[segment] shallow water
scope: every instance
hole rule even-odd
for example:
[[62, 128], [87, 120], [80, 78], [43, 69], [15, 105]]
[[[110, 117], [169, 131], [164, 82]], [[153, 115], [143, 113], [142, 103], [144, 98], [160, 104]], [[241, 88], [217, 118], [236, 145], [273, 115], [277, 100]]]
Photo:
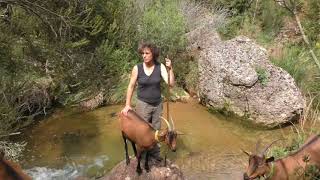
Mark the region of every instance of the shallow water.
[[[78, 176], [97, 177], [109, 172], [111, 168], [124, 159], [124, 148], [115, 113], [120, 111], [123, 106], [107, 106], [91, 112], [82, 113], [63, 110], [57, 112], [47, 119], [41, 122], [32, 129], [25, 133], [22, 139], [28, 142], [27, 149], [24, 155], [25, 159], [22, 161], [22, 165], [34, 179], [72, 179]], [[223, 117], [219, 117], [208, 112], [205, 107], [191, 101], [187, 103], [181, 103], [179, 102], [170, 104], [170, 112], [175, 122], [176, 128], [185, 134], [178, 137], [178, 149], [176, 153], [169, 152], [168, 157], [180, 166], [187, 180], [188, 179], [241, 179], [247, 160], [246, 155], [240, 149], [252, 150], [255, 146], [256, 140], [261, 139], [265, 144], [281, 137], [285, 137], [292, 131], [282, 130], [256, 130], [246, 127], [240, 123], [240, 121]]]

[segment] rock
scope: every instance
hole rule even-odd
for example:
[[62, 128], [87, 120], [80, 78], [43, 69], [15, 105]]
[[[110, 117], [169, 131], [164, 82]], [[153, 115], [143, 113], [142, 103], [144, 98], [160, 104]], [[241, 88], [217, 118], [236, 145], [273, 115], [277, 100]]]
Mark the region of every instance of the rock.
[[[296, 85], [293, 78], [284, 70], [275, 66], [269, 61], [266, 49], [256, 44], [247, 37], [241, 36], [235, 38], [227, 41], [222, 41], [217, 33], [207, 32], [202, 34], [198, 32], [189, 32], [190, 49], [196, 49], [199, 51], [197, 55], [200, 75], [199, 80], [199, 91], [200, 97], [203, 103], [215, 109], [221, 109], [232, 112], [239, 116], [244, 117], [252, 123], [271, 128], [291, 121], [297, 120], [301, 115], [306, 104], [305, 99]], [[202, 45], [201, 51], [194, 45]]]
[[175, 101], [182, 102], [187, 102], [187, 101], [190, 97], [190, 96], [183, 88], [175, 86], [175, 87], [172, 88], [170, 92], [170, 98], [171, 100], [177, 102]]
[[97, 108], [101, 105], [103, 104], [104, 98], [103, 100], [104, 96], [103, 98], [103, 92], [99, 92], [97, 95], [90, 99], [83, 101], [79, 103], [79, 106], [82, 111], [89, 111]]
[[184, 178], [183, 174], [177, 165], [174, 164], [167, 160], [167, 164], [165, 168], [163, 164], [156, 164], [150, 161], [149, 162], [150, 168], [150, 172], [146, 172], [144, 168], [144, 161], [141, 162], [141, 167], [143, 170], [142, 174], [140, 175], [139, 176], [136, 172], [137, 161], [135, 157], [130, 159], [130, 164], [128, 165], [127, 166], [125, 160], [121, 162], [113, 168], [109, 174], [102, 178], [100, 179], [103, 180], [165, 180], [183, 180]]

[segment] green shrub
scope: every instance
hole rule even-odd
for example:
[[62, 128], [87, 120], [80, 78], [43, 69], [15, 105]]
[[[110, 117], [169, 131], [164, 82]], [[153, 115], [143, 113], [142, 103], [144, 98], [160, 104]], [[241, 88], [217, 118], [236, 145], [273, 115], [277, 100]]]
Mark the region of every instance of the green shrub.
[[277, 6], [280, 6], [272, 0], [263, 0], [265, 1], [260, 1], [261, 3], [258, 16], [257, 18], [259, 19], [261, 23], [260, 25], [262, 29], [262, 31], [272, 37], [276, 36], [279, 32], [281, 28], [283, 25], [283, 20], [285, 13], [284, 9]]
[[238, 16], [230, 17], [227, 22], [226, 25], [221, 27], [217, 29], [223, 40], [224, 39], [230, 39], [238, 35], [239, 33], [239, 29], [241, 29], [241, 25], [245, 17], [240, 15]]
[[161, 53], [164, 58], [169, 54], [169, 59], [178, 52], [184, 49], [186, 44], [186, 40], [185, 36], [186, 28], [185, 22], [183, 16], [178, 8], [177, 1], [166, 0], [162, 1], [153, 1], [153, 5], [147, 8], [142, 16], [142, 24], [140, 24], [138, 29], [139, 33], [139, 39], [147, 41], [151, 41], [161, 48]]
[[188, 71], [189, 71], [186, 76], [185, 78], [186, 86], [187, 89], [193, 91], [193, 92], [197, 92], [198, 90], [199, 79], [199, 75], [198, 62], [194, 61], [189, 61], [189, 66]]
[[319, 15], [320, 9], [320, 1], [316, 0], [309, 0], [304, 3], [304, 13], [305, 15], [303, 19], [302, 20], [302, 24], [304, 28], [305, 32], [309, 39], [312, 44], [315, 44], [320, 41], [320, 31], [319, 33], [320, 25], [320, 13]]
[[303, 49], [299, 46], [290, 45], [286, 47], [285, 46], [283, 56], [278, 59], [271, 59], [274, 64], [282, 68], [288, 72], [295, 80], [298, 85], [301, 86], [303, 82], [307, 77], [307, 72], [309, 71], [310, 65], [308, 57], [308, 52], [304, 49]]
[[[115, 85], [110, 88], [109, 88], [105, 96], [106, 102], [108, 104], [115, 104], [124, 103], [125, 101], [127, 89], [129, 82], [130, 78], [129, 80], [130, 75], [128, 74], [121, 76], [121, 78], [119, 78], [118, 82], [114, 84]], [[136, 98], [136, 93], [134, 93], [132, 99], [132, 104], [135, 104]]]
[[198, 79], [199, 75], [198, 66], [198, 62], [191, 57], [190, 57], [187, 55], [183, 56], [180, 56], [175, 59], [174, 58], [173, 64], [174, 66], [175, 78], [177, 86], [183, 87], [183, 88], [191, 91], [196, 92], [198, 88]]
[[258, 77], [259, 82], [264, 86], [267, 84], [268, 80], [268, 75], [266, 69], [260, 68], [262, 67], [257, 67], [256, 70]]
[[[289, 144], [287, 147], [275, 146], [269, 151], [269, 156], [274, 156], [276, 160], [277, 159], [282, 158], [295, 152], [302, 146], [307, 139], [308, 138], [308, 134], [304, 133], [297, 133], [299, 134], [294, 134], [289, 140], [285, 141], [290, 143]], [[320, 177], [320, 172], [318, 168], [316, 166], [308, 164], [309, 161], [307, 157], [306, 156], [304, 160], [307, 164], [305, 171], [300, 171], [301, 169], [296, 171], [294, 175], [305, 180], [312, 180], [319, 179]]]

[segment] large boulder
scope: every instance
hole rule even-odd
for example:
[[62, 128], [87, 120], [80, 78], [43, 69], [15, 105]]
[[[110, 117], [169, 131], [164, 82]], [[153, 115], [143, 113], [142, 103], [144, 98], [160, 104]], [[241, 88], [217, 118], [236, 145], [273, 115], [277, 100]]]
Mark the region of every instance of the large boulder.
[[167, 164], [165, 167], [164, 164], [159, 163], [155, 163], [151, 161], [149, 162], [150, 168], [150, 172], [146, 172], [144, 168], [144, 161], [142, 161], [141, 166], [143, 170], [142, 174], [140, 175], [139, 176], [136, 172], [137, 161], [135, 157], [130, 159], [130, 164], [128, 165], [127, 166], [125, 160], [121, 162], [113, 168], [109, 174], [102, 178], [100, 179], [103, 180], [181, 180], [185, 179], [181, 171], [178, 166], [172, 163], [168, 160], [167, 159]]
[[199, 91], [200, 97], [203, 103], [216, 109], [230, 111], [239, 116], [244, 117], [255, 124], [261, 125], [265, 127], [273, 127], [298, 119], [302, 113], [306, 104], [305, 99], [297, 87], [293, 79], [287, 72], [280, 68], [275, 66], [269, 61], [267, 51], [248, 38], [241, 36], [235, 38], [227, 41], [222, 41], [217, 33], [210, 31], [201, 30], [204, 32], [190, 32], [188, 35], [190, 44], [189, 48], [197, 53], [200, 74], [199, 81]]

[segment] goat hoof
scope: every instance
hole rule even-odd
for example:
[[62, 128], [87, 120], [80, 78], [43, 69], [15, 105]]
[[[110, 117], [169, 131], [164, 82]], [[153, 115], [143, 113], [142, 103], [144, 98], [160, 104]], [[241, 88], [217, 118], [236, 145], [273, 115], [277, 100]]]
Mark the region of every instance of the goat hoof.
[[141, 175], [142, 173], [142, 169], [137, 169], [136, 171], [138, 175]]
[[146, 172], [150, 172], [150, 168], [149, 167], [145, 167]]
[[129, 165], [130, 163], [130, 159], [127, 159], [126, 161], [126, 165]]

